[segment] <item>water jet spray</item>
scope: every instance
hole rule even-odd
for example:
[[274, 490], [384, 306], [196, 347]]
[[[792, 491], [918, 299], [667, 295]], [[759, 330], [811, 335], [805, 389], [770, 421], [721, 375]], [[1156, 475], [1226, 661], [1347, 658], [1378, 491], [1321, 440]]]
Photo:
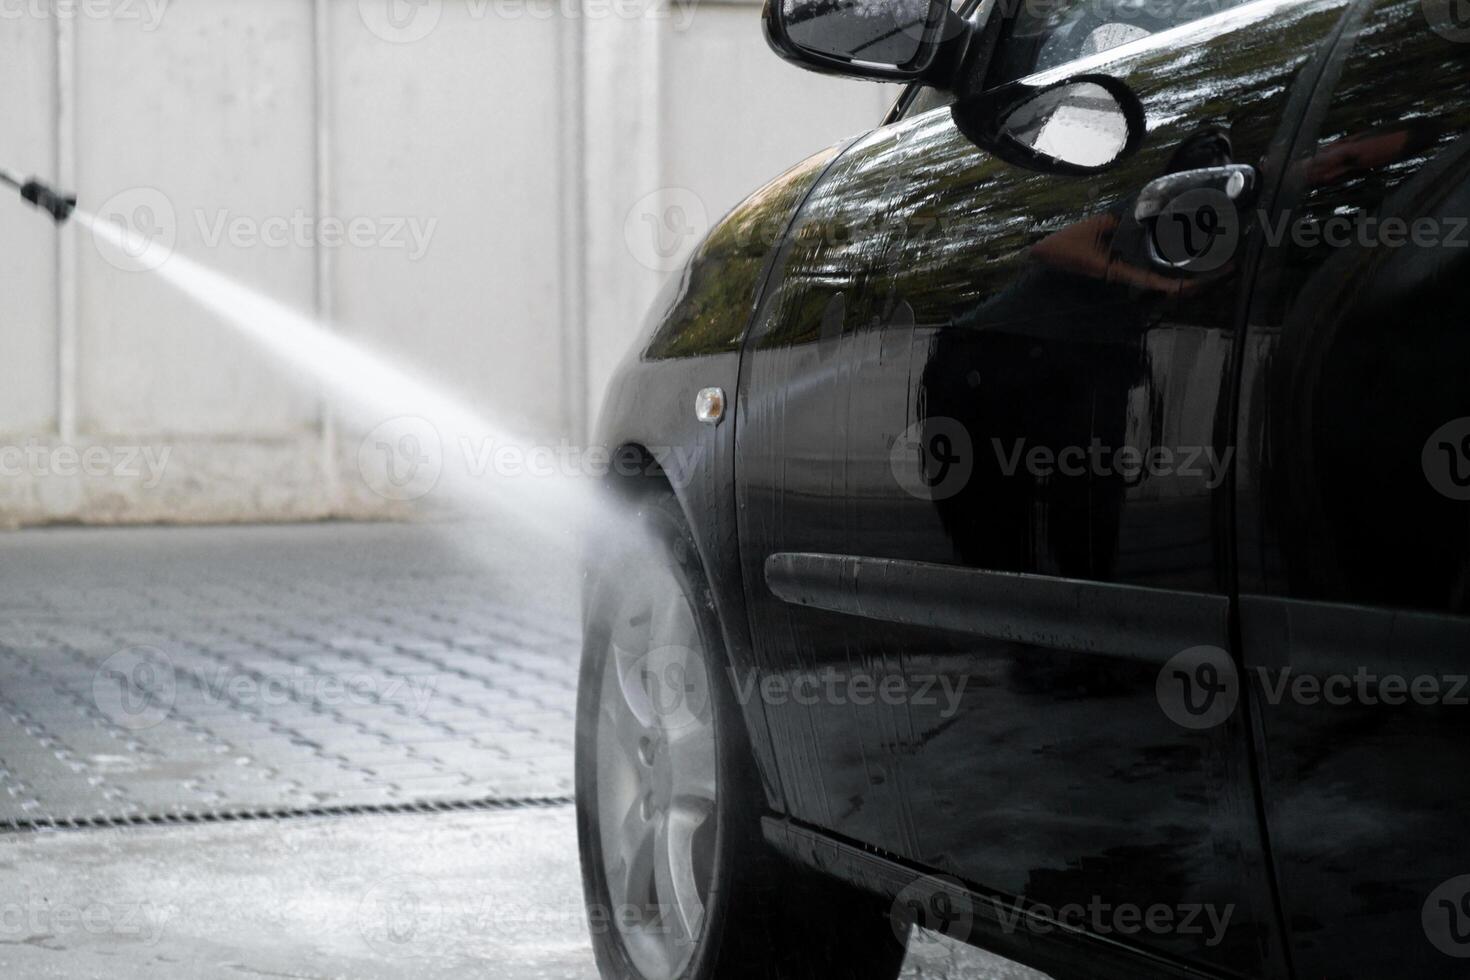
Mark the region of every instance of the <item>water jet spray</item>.
[[50, 214], [58, 226], [64, 224], [72, 215], [77, 205], [77, 196], [57, 190], [33, 177], [23, 181], [5, 170], [0, 170], [0, 184], [5, 184], [19, 191], [21, 198], [34, 206]]
[[[578, 549], [594, 535], [605, 541], [610, 529], [624, 530], [618, 503], [601, 494], [597, 481], [576, 482], [574, 472], [512, 472], [487, 480], [478, 454], [515, 449], [528, 458], [541, 446], [481, 415], [477, 410], [444, 393], [439, 386], [398, 366], [393, 358], [367, 349], [335, 328], [186, 257], [167, 244], [77, 207], [77, 197], [32, 178], [24, 180], [0, 169], [0, 184], [16, 189], [24, 201], [51, 215], [59, 226], [73, 219], [102, 248], [126, 258], [132, 267], [145, 268], [197, 306], [286, 363], [324, 382], [327, 391], [338, 396], [333, 408], [365, 428], [376, 422], [357, 457], [366, 484], [389, 499], [408, 500], [436, 490], [478, 510], [490, 508], [512, 512], [521, 524], [538, 533], [541, 544], [560, 543]], [[369, 482], [375, 455], [411, 443], [410, 478], [422, 468], [429, 475], [423, 489], [401, 498]], [[397, 475], [398, 455], [392, 455], [390, 481]]]

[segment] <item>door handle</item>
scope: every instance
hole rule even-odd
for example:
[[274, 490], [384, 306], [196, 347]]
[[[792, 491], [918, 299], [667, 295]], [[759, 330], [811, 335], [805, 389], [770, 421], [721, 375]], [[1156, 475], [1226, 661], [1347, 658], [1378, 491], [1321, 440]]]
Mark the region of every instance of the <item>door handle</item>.
[[1136, 201], [1134, 216], [1140, 221], [1156, 218], [1173, 201], [1184, 193], [1200, 190], [1212, 190], [1220, 193], [1238, 208], [1246, 203], [1258, 185], [1259, 175], [1254, 167], [1246, 164], [1231, 164], [1190, 170], [1163, 176], [1145, 186]]

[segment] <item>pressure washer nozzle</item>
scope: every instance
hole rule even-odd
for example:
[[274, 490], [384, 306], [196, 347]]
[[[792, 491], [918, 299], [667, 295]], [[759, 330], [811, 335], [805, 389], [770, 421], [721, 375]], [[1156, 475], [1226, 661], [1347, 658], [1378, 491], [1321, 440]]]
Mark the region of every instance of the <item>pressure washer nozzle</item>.
[[60, 192], [33, 178], [27, 181], [20, 189], [21, 197], [36, 207], [49, 213], [58, 225], [67, 222], [77, 207], [77, 196]]

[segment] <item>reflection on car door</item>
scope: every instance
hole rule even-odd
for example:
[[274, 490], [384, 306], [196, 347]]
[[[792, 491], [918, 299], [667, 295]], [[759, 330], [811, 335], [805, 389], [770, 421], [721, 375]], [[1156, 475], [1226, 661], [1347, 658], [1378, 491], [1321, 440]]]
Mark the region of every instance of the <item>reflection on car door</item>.
[[[771, 676], [837, 678], [815, 702], [767, 705], [790, 816], [969, 882], [1002, 902], [1085, 910], [1068, 924], [1169, 958], [1257, 976], [1286, 971], [1265, 856], [1244, 711], [1216, 718], [1204, 682], [1231, 672], [1231, 427], [1236, 329], [1247, 284], [1234, 251], [1181, 273], [1134, 213], [1139, 192], [1157, 177], [1235, 162], [1257, 166], [1269, 188], [1275, 155], [1310, 92], [1319, 50], [1347, 6], [1339, 0], [1275, 3], [1263, 0], [1123, 48], [1087, 66], [1123, 78], [1144, 101], [1151, 129], [1137, 154], [1097, 177], [1063, 177], [1021, 170], [976, 149], [941, 108], [878, 130], [845, 152], [811, 194], [745, 347], [737, 409], [737, 484], [744, 581], [761, 670]], [[842, 678], [865, 677], [890, 695], [856, 700]], [[1259, 230], [1246, 219], [1236, 228], [1247, 244]]]
[[1245, 344], [1240, 435], [1243, 465], [1239, 482], [1242, 650], [1261, 740], [1265, 807], [1298, 976], [1306, 977], [1465, 976], [1470, 947], [1470, 775], [1462, 761], [1470, 736], [1470, 479], [1470, 337], [1463, 303], [1470, 261], [1470, 29], [1451, 20], [1452, 6], [1377, 0], [1346, 31], [1291, 158], [1279, 208], [1268, 219], [1280, 244], [1265, 251]]

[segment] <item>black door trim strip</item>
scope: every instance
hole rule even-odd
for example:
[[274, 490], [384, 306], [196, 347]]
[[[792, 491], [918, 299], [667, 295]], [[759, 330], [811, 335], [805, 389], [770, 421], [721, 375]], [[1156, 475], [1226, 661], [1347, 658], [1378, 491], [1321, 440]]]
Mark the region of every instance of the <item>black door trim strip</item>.
[[787, 603], [891, 623], [967, 633], [992, 639], [1076, 651], [1129, 657], [1159, 663], [1192, 646], [1210, 645], [1229, 650], [1229, 598], [1221, 595], [984, 570], [930, 563], [842, 555], [784, 552], [770, 555], [765, 562], [765, 580], [772, 593]]

